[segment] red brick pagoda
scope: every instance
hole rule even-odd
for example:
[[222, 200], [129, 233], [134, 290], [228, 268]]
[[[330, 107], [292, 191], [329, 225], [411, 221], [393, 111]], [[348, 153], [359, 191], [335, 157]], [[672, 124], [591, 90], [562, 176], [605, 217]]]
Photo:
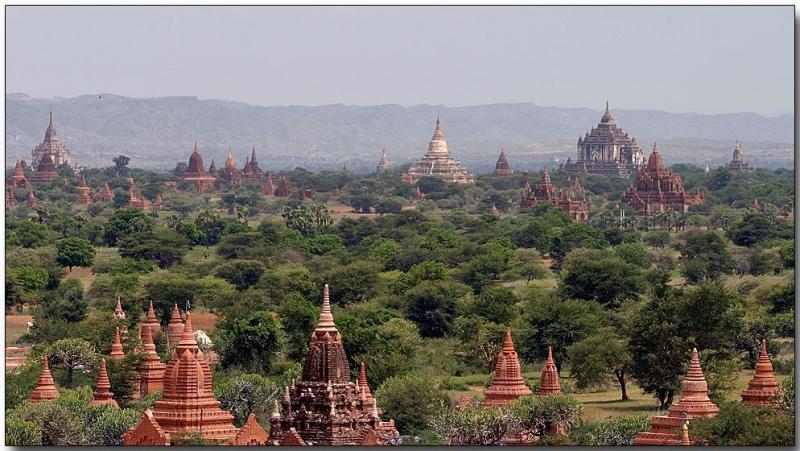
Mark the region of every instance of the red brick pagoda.
[[502, 148], [500, 154], [496, 163], [496, 167], [492, 174], [495, 176], [509, 176], [513, 175], [514, 171], [510, 167], [509, 163], [503, 149]]
[[125, 356], [124, 350], [121, 341], [120, 328], [116, 326], [114, 340], [112, 344], [111, 351], [108, 357], [115, 360], [122, 360]]
[[22, 165], [22, 160], [17, 160], [13, 173], [10, 179], [10, 186], [18, 188], [23, 188], [28, 187], [29, 183], [27, 178], [24, 173], [24, 169]]
[[139, 376], [139, 392], [142, 397], [154, 392], [163, 389], [166, 364], [162, 363], [156, 351], [152, 336], [153, 327], [148, 325], [142, 324], [142, 337], [144, 356], [144, 360], [138, 372]]
[[17, 202], [15, 197], [10, 187], [6, 186], [5, 203], [5, 207], [8, 208], [12, 208], [16, 206]]
[[553, 358], [552, 351], [552, 347], [548, 345], [548, 354], [541, 375], [540, 383], [537, 395], [544, 395], [561, 394], [560, 380], [556, 365]]
[[26, 204], [31, 208], [36, 208], [39, 204], [40, 203], [38, 199], [37, 199], [33, 190], [31, 190], [28, 194], [26, 200]]
[[156, 316], [153, 305], [153, 300], [149, 301], [149, 306], [145, 316], [145, 318], [141, 325], [142, 327], [146, 326], [150, 327], [151, 331], [156, 334], [161, 332], [161, 326]]
[[35, 403], [45, 400], [53, 399], [59, 397], [59, 392], [55, 385], [49, 368], [49, 363], [46, 354], [42, 359], [42, 367], [36, 386], [31, 395], [30, 402]]
[[85, 178], [82, 174], [80, 184], [78, 188], [78, 193], [79, 195], [78, 200], [78, 204], [83, 205], [89, 205], [93, 202], [90, 193], [90, 189], [86, 182]]
[[634, 445], [679, 445], [682, 439], [677, 435], [677, 430], [686, 421], [696, 418], [707, 418], [714, 417], [719, 412], [719, 408], [709, 399], [707, 384], [699, 362], [699, 357], [696, 347], [692, 352], [691, 359], [687, 373], [682, 383], [680, 400], [670, 407], [666, 416], [656, 416], [651, 419], [651, 431], [638, 433], [634, 439]]
[[181, 318], [180, 311], [176, 303], [172, 311], [170, 320], [167, 326], [167, 334], [168, 342], [171, 346], [175, 346], [179, 341], [183, 333], [184, 328], [184, 324]]
[[189, 182], [193, 182], [198, 192], [204, 192], [214, 187], [216, 179], [205, 170], [202, 157], [198, 150], [197, 143], [195, 143], [194, 149], [189, 159], [188, 165], [183, 174], [182, 179]]
[[58, 176], [56, 165], [54, 164], [52, 156], [49, 151], [45, 151], [39, 161], [33, 176], [31, 178], [31, 182], [36, 183], [48, 183], [56, 177]]
[[727, 168], [728, 170], [736, 172], [751, 172], [755, 170], [755, 167], [749, 165], [749, 163], [744, 160], [742, 152], [741, 147], [737, 140], [735, 147], [732, 158], [731, 162], [728, 163]]
[[251, 156], [245, 165], [242, 172], [242, 180], [244, 181], [256, 183], [260, 181], [264, 174], [264, 172], [260, 169], [256, 160], [256, 156], [255, 147], [253, 147]]
[[215, 161], [212, 159], [211, 163], [208, 170], [208, 174], [215, 178], [215, 179], [219, 177], [219, 175], [216, 166]]
[[105, 182], [104, 186], [100, 192], [99, 193], [99, 197], [101, 202], [106, 202], [113, 201], [114, 195], [108, 184], [108, 182]]
[[780, 394], [780, 388], [777, 381], [774, 376], [773, 369], [767, 347], [766, 340], [762, 340], [760, 353], [756, 364], [754, 376], [749, 383], [747, 388], [741, 395], [743, 404], [758, 406], [768, 406], [775, 404], [775, 397]]
[[511, 328], [507, 329], [503, 346], [495, 366], [495, 373], [490, 386], [484, 392], [484, 397], [483, 406], [504, 406], [523, 396], [531, 395], [532, 392], [525, 382], [522, 376], [521, 367], [514, 346], [511, 333]]
[[184, 432], [196, 432], [205, 440], [215, 444], [228, 444], [237, 436], [239, 430], [233, 425], [233, 416], [228, 412], [221, 409], [219, 401], [214, 398], [212, 374], [194, 337], [191, 321], [191, 314], [187, 312], [183, 334], [168, 363], [165, 372], [163, 397], [152, 406], [152, 415], [144, 414], [139, 425], [125, 433], [124, 440], [125, 445], [145, 445], [157, 443], [169, 444], [173, 434]]
[[562, 190], [557, 193], [556, 188], [550, 178], [549, 171], [545, 168], [540, 179], [532, 190], [526, 174], [526, 186], [522, 193], [520, 204], [520, 208], [530, 208], [540, 202], [550, 202], [566, 212], [577, 221], [588, 222], [589, 217], [588, 206], [585, 200], [575, 200], [567, 193]]
[[261, 193], [267, 196], [275, 196], [276, 188], [273, 181], [273, 177], [271, 173], [268, 173], [266, 180], [262, 186]]
[[661, 156], [655, 144], [649, 158], [647, 166], [638, 173], [635, 184], [630, 187], [622, 196], [622, 201], [635, 208], [640, 215], [651, 215], [671, 211], [682, 213], [688, 212], [689, 206], [693, 204], [701, 204], [705, 201], [703, 194], [699, 191], [694, 195], [687, 193], [682, 186], [682, 178], [678, 175], [674, 175], [670, 169], [664, 167]]
[[113, 398], [113, 394], [111, 391], [111, 387], [107, 371], [105, 357], [101, 361], [101, 365], [96, 388], [93, 394], [93, 398], [89, 404], [93, 406], [99, 406], [109, 404], [115, 407], [119, 407], [117, 403]]
[[275, 190], [274, 196], [278, 197], [289, 197], [292, 191], [290, 187], [286, 176], [281, 176], [279, 184]]
[[320, 319], [312, 335], [310, 348], [306, 358], [300, 380], [286, 388], [282, 412], [275, 412], [271, 420], [270, 441], [283, 444], [296, 432], [295, 442], [299, 441], [316, 446], [378, 444], [387, 444], [399, 436], [393, 421], [385, 422], [381, 421], [375, 399], [367, 395], [366, 372], [357, 386], [349, 380], [350, 370], [341, 335], [335, 325], [331, 311], [328, 286], [325, 284]]

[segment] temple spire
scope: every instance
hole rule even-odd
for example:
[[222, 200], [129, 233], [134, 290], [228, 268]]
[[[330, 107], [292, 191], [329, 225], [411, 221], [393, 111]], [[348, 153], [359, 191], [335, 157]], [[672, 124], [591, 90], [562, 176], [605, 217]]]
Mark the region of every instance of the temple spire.
[[256, 162], [256, 155], [255, 146], [253, 146], [251, 155], [250, 160], [252, 162]]
[[119, 407], [117, 403], [113, 398], [113, 395], [107, 371], [105, 358], [102, 358], [100, 370], [95, 390], [93, 394], [93, 398], [89, 404], [95, 406], [100, 406], [105, 404], [109, 404], [115, 407]]
[[318, 324], [316, 328], [317, 331], [337, 331], [336, 326], [335, 326], [331, 309], [329, 295], [329, 285], [325, 283], [323, 290], [323, 302], [321, 310], [320, 318]]
[[773, 368], [767, 348], [766, 340], [762, 339], [760, 352], [757, 361], [753, 377], [748, 384], [747, 388], [741, 395], [743, 404], [759, 406], [768, 406], [773, 404], [776, 396], [780, 393], [780, 388], [777, 381], [774, 376]]
[[363, 360], [360, 363], [360, 369], [358, 382], [357, 382], [363, 394], [363, 398], [367, 400], [371, 400], [373, 398], [367, 381], [366, 374], [365, 364]]
[[484, 406], [502, 406], [510, 403], [522, 396], [533, 394], [527, 386], [522, 376], [521, 367], [517, 354], [515, 350], [510, 328], [508, 328], [503, 343], [502, 349], [498, 357], [495, 367], [495, 373], [490, 385], [484, 392]]
[[116, 326], [114, 340], [112, 344], [111, 351], [109, 357], [116, 360], [123, 359], [125, 356], [123, 347], [121, 341], [120, 332], [120, 328]]
[[49, 364], [47, 355], [42, 356], [42, 365], [40, 374], [36, 386], [31, 395], [30, 402], [35, 403], [45, 400], [53, 399], [59, 396], [59, 391], [55, 385], [49, 368]]
[[539, 390], [539, 395], [561, 394], [559, 375], [553, 357], [552, 350], [552, 346], [548, 345], [548, 354], [541, 375], [541, 380]]

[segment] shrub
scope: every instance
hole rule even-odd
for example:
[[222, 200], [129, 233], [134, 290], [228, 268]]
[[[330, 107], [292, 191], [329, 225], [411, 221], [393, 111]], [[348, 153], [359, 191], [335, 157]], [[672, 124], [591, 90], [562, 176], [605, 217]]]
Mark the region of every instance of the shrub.
[[637, 433], [649, 430], [649, 417], [645, 416], [622, 416], [598, 422], [585, 423], [578, 426], [572, 433], [571, 437], [576, 444], [583, 446], [627, 446], [633, 444], [633, 439]]
[[394, 419], [399, 430], [406, 434], [416, 433], [426, 428], [429, 424], [429, 420], [449, 402], [445, 393], [438, 388], [433, 380], [420, 374], [411, 373], [389, 378], [379, 387], [375, 394], [378, 405], [382, 406], [386, 417]]
[[517, 426], [518, 420], [507, 408], [484, 408], [448, 409], [430, 419], [430, 425], [436, 434], [446, 445], [491, 445], [498, 444], [508, 431], [512, 430]]

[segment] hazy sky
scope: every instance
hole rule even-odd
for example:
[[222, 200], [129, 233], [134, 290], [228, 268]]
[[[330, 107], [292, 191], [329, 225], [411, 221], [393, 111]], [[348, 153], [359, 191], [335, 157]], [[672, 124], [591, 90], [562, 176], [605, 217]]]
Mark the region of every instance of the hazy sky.
[[615, 108], [711, 113], [752, 111], [771, 116], [792, 112], [794, 95], [793, 7], [707, 6], [703, 7], [277, 7], [7, 7], [6, 18], [7, 92], [23, 92], [35, 97], [69, 97], [83, 94], [110, 93], [138, 97], [185, 95], [241, 101], [259, 105], [382, 104], [441, 104], [456, 106], [504, 102], [533, 102], [540, 105], [601, 108], [607, 98]]

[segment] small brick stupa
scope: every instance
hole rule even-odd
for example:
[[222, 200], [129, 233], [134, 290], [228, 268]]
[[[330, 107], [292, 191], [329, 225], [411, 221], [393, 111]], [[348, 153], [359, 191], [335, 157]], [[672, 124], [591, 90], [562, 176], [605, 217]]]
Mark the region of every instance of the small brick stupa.
[[366, 375], [366, 368], [365, 363], [361, 360], [360, 365], [359, 379], [356, 383], [356, 392], [359, 393], [362, 398], [363, 399], [370, 402], [373, 400], [373, 396], [369, 387]]
[[262, 186], [261, 193], [267, 196], [271, 196], [275, 195], [276, 189], [274, 183], [272, 173], [267, 173], [267, 179]]
[[124, 439], [125, 445], [142, 444], [159, 439], [157, 435], [149, 438], [144, 435], [152, 432], [153, 426], [157, 425], [167, 436], [180, 432], [195, 432], [200, 434], [204, 440], [217, 444], [222, 444], [232, 441], [239, 431], [233, 424], [233, 416], [228, 412], [220, 408], [220, 402], [214, 398], [212, 376], [211, 371], [194, 337], [191, 321], [191, 314], [187, 312], [183, 334], [166, 367], [163, 397], [152, 406], [152, 418], [143, 418], [141, 424], [126, 433]]
[[42, 367], [36, 386], [31, 395], [30, 402], [35, 403], [45, 400], [53, 399], [59, 397], [59, 391], [55, 385], [49, 368], [49, 364], [47, 356], [42, 357]]
[[177, 304], [174, 304], [170, 320], [167, 327], [167, 334], [168, 342], [171, 346], [175, 346], [179, 341], [183, 333], [184, 328], [184, 324], [181, 318], [180, 311]]
[[117, 403], [113, 398], [113, 395], [107, 371], [105, 357], [101, 361], [101, 365], [96, 388], [93, 394], [93, 398], [89, 404], [93, 406], [100, 406], [105, 404], [109, 404], [115, 407], [119, 407]]
[[203, 192], [213, 187], [215, 183], [216, 179], [205, 170], [202, 157], [198, 149], [197, 143], [195, 143], [193, 151], [190, 156], [188, 164], [182, 176], [183, 180], [194, 183], [198, 192]]
[[111, 351], [108, 357], [115, 360], [122, 360], [125, 356], [123, 346], [121, 342], [120, 329], [119, 327], [115, 327], [115, 333], [114, 340], [112, 344]]
[[255, 147], [253, 147], [251, 157], [247, 161], [243, 169], [242, 174], [242, 180], [250, 182], [258, 182], [264, 174], [263, 170], [259, 167], [257, 162], [256, 157]]
[[292, 191], [290, 185], [289, 187], [288, 181], [286, 176], [282, 176], [278, 185], [273, 194], [277, 197], [289, 197]]
[[84, 175], [81, 176], [80, 184], [78, 188], [78, 204], [83, 205], [89, 205], [93, 202], [90, 193], [90, 188], [87, 184]]
[[506, 333], [505, 339], [495, 367], [495, 373], [490, 386], [484, 392], [484, 398], [483, 406], [503, 406], [512, 402], [522, 396], [532, 395], [532, 392], [525, 383], [521, 371], [521, 367], [514, 346], [510, 327]]
[[114, 195], [108, 184], [108, 182], [105, 182], [104, 186], [98, 194], [101, 202], [106, 202], [113, 201]]
[[161, 332], [161, 326], [158, 320], [154, 311], [153, 301], [151, 300], [144, 320], [141, 325], [143, 329], [146, 326], [150, 328], [151, 332], [156, 334]]
[[28, 187], [29, 182], [24, 173], [24, 169], [22, 165], [22, 160], [18, 159], [15, 166], [14, 171], [10, 179], [11, 186], [16, 187], [23, 188]]
[[381, 421], [375, 398], [367, 399], [366, 371], [357, 386], [349, 380], [350, 370], [341, 335], [334, 323], [329, 300], [329, 287], [325, 285], [323, 293], [323, 303], [319, 321], [312, 335], [310, 348], [304, 364], [301, 379], [285, 389], [282, 412], [274, 412], [271, 421], [270, 442], [279, 444], [304, 443], [317, 446], [385, 444], [399, 437], [393, 421], [385, 422]]
[[162, 363], [156, 351], [152, 336], [152, 327], [146, 325], [142, 325], [142, 337], [144, 356], [144, 360], [139, 370], [139, 389], [141, 397], [163, 389], [164, 375], [166, 364]]
[[496, 167], [492, 175], [497, 176], [509, 176], [513, 175], [514, 171], [510, 167], [509, 163], [503, 149], [502, 148], [500, 154], [496, 163]]
[[32, 189], [28, 194], [26, 200], [26, 204], [31, 208], [35, 208], [39, 205], [40, 201], [36, 198], [35, 194]]
[[767, 347], [766, 340], [762, 340], [760, 353], [756, 364], [754, 376], [749, 383], [747, 388], [741, 395], [743, 404], [758, 406], [768, 406], [773, 404], [775, 396], [780, 395], [780, 389], [777, 380], [775, 379], [773, 369]]
[[54, 164], [52, 156], [49, 151], [45, 151], [42, 155], [41, 160], [39, 161], [34, 174], [31, 178], [32, 183], [46, 183], [51, 181], [58, 175], [56, 165]]
[[700, 365], [698, 352], [696, 348], [692, 351], [691, 359], [687, 373], [682, 383], [680, 400], [669, 407], [667, 416], [654, 416], [650, 422], [651, 427], [650, 431], [637, 434], [634, 439], [634, 445], [677, 445], [681, 444], [681, 438], [678, 434], [678, 430], [685, 421], [697, 418], [710, 418], [716, 416], [720, 409], [709, 399], [707, 383]]
[[548, 345], [548, 354], [541, 375], [540, 384], [538, 392], [539, 395], [544, 395], [561, 394], [560, 381], [556, 365], [553, 358], [552, 347]]

